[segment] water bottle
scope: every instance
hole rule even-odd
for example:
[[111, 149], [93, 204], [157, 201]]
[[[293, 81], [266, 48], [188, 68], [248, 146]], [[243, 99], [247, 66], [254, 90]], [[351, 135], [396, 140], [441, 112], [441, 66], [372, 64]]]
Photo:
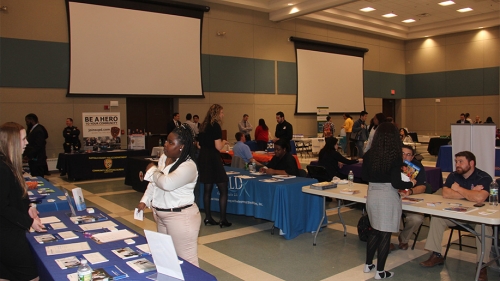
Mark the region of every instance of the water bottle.
[[92, 279], [92, 270], [91, 268], [88, 264], [86, 259], [81, 259], [80, 264], [78, 268], [77, 274], [78, 276], [78, 281], [91, 281]]
[[351, 169], [348, 175], [348, 183], [349, 187], [352, 187], [353, 185], [354, 175]]
[[158, 146], [161, 147], [162, 146], [162, 142], [160, 137], [159, 139]]
[[499, 201], [498, 200], [498, 191], [499, 187], [495, 180], [490, 185], [490, 189], [489, 204], [492, 205], [497, 206]]

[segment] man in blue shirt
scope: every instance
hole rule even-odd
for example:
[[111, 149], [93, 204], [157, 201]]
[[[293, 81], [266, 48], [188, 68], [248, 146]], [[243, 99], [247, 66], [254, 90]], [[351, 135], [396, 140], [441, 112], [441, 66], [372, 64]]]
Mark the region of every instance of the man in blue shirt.
[[235, 133], [235, 137], [237, 141], [233, 148], [233, 150], [234, 156], [238, 156], [242, 158], [245, 163], [256, 162], [253, 158], [251, 151], [248, 145], [244, 144], [246, 139], [244, 134], [240, 132]]
[[[463, 151], [455, 154], [455, 159], [456, 171], [450, 174], [447, 178], [443, 188], [443, 197], [453, 199], [465, 199], [472, 202], [484, 202], [489, 197], [489, 186], [492, 181], [491, 175], [475, 167], [476, 161], [475, 155], [468, 151]], [[433, 216], [431, 222], [428, 237], [424, 248], [433, 252], [427, 261], [419, 263], [424, 267], [432, 267], [436, 265], [441, 265], [445, 262], [441, 254], [441, 244], [443, 235], [446, 229], [450, 226], [455, 226], [456, 224], [447, 219]], [[488, 238], [485, 239], [485, 255], [483, 261], [478, 260], [481, 253], [481, 241], [476, 237], [477, 258], [478, 266], [489, 261], [489, 254], [491, 250], [492, 243], [492, 239]], [[487, 280], [487, 267], [481, 269], [480, 275], [478, 280]], [[485, 234], [491, 236], [493, 232], [491, 226], [486, 226], [485, 230]], [[477, 233], [481, 234], [481, 224], [476, 224], [474, 228]]]

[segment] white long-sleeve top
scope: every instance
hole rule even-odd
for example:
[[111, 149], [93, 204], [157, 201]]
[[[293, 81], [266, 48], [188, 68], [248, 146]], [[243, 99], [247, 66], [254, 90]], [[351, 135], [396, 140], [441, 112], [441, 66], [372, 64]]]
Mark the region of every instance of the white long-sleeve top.
[[195, 199], [194, 193], [194, 189], [197, 181], [198, 173], [197, 167], [194, 161], [188, 160], [179, 165], [176, 170], [171, 173], [168, 173], [175, 162], [165, 167], [166, 156], [162, 155], [159, 160], [158, 166], [154, 166], [147, 171], [143, 179], [150, 182], [145, 193], [140, 201], [146, 204], [146, 206], [150, 208], [154, 207], [166, 209], [172, 208], [176, 208], [188, 205], [193, 204]]

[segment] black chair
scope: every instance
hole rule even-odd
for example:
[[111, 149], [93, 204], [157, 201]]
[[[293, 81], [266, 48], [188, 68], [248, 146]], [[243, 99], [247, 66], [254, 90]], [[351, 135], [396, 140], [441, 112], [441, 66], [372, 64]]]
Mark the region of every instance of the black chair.
[[[461, 234], [462, 231], [470, 233], [467, 229], [462, 226], [458, 225], [454, 225], [456, 226], [448, 227], [451, 229], [445, 253], [443, 257], [445, 260], [451, 244], [459, 245], [460, 252], [462, 249], [462, 247], [476, 248], [475, 246], [471, 246], [464, 244], [462, 244], [462, 237], [464, 236], [476, 238], [474, 236], [466, 234]], [[457, 230], [459, 235], [459, 243], [451, 243], [451, 241], [454, 230]], [[470, 229], [473, 229], [470, 225], [466, 224], [464, 226]], [[488, 239], [490, 238], [485, 238]]]
[[221, 157], [222, 164], [226, 166], [231, 166], [232, 158], [232, 156], [230, 154], [226, 153], [220, 153]]
[[308, 165], [307, 168], [308, 173], [309, 177], [317, 179], [319, 183], [320, 182], [331, 181], [331, 179], [328, 174], [326, 168], [322, 166], [310, 165]]

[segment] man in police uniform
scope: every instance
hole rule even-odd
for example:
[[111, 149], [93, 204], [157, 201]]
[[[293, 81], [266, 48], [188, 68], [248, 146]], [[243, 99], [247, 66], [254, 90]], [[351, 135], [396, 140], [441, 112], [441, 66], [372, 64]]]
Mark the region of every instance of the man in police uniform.
[[77, 127], [73, 126], [73, 119], [71, 118], [67, 118], [66, 121], [66, 128], [64, 128], [63, 132], [63, 136], [65, 140], [64, 144], [63, 145], [65, 153], [70, 153], [71, 151], [71, 146], [76, 151], [80, 150], [81, 144], [80, 140], [79, 139], [80, 131]]

